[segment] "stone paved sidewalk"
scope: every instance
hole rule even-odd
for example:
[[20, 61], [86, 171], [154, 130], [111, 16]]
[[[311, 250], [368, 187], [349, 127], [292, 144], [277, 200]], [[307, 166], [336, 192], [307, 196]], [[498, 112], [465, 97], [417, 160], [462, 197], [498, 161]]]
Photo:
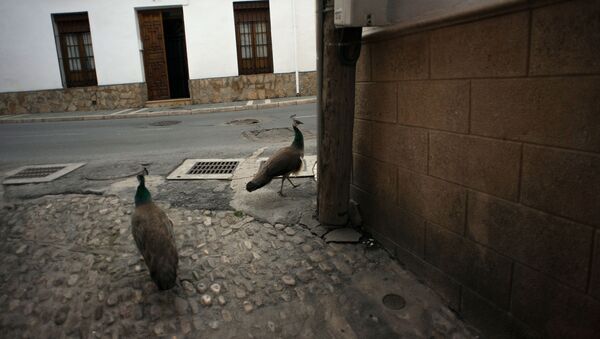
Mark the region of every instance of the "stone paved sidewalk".
[[[170, 291], [160, 292], [153, 284], [132, 240], [129, 227], [132, 203], [116, 196], [82, 195], [57, 195], [28, 200], [5, 206], [0, 212], [0, 325], [2, 338], [141, 338], [146, 337], [201, 338], [472, 338], [472, 334], [429, 288], [419, 283], [412, 274], [404, 270], [381, 249], [360, 244], [327, 244], [301, 224], [289, 225], [264, 223], [238, 211], [191, 210], [162, 204], [174, 223], [180, 258], [180, 284]], [[381, 302], [383, 295], [395, 293], [406, 298], [406, 306], [399, 310], [388, 309]]]

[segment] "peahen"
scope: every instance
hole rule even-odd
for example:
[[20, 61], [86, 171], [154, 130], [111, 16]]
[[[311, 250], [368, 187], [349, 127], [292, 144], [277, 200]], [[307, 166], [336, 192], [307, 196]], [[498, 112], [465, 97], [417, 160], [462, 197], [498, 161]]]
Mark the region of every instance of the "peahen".
[[303, 163], [302, 158], [304, 155], [304, 141], [302, 132], [299, 130], [298, 125], [303, 123], [301, 121], [294, 119], [295, 114], [292, 117], [292, 125], [295, 135], [292, 144], [279, 150], [266, 161], [259, 171], [246, 186], [247, 191], [251, 192], [260, 188], [268, 184], [274, 178], [278, 176], [282, 176], [281, 187], [278, 193], [283, 197], [283, 183], [287, 179], [294, 188], [298, 187], [290, 180], [289, 175], [300, 171]]
[[149, 270], [151, 278], [155, 283], [159, 289], [164, 290], [172, 288], [176, 284], [178, 261], [178, 257], [173, 230], [173, 224], [164, 211], [159, 208], [152, 200], [151, 194], [145, 185], [145, 180], [144, 175], [149, 174], [145, 167], [140, 175], [136, 176], [139, 182], [135, 196], [135, 210], [132, 216], [132, 234], [138, 248]]

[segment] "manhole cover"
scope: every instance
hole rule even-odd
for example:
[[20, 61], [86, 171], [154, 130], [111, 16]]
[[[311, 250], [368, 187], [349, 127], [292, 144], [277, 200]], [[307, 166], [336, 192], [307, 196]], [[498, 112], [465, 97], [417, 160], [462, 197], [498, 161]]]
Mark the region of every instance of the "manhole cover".
[[234, 120], [227, 122], [227, 124], [232, 125], [247, 125], [258, 124], [260, 121], [256, 119], [237, 119], [235, 120]]
[[231, 174], [236, 168], [239, 163], [238, 161], [211, 161], [207, 162], [198, 162], [189, 170], [187, 174]]
[[384, 296], [382, 301], [384, 305], [385, 306], [390, 309], [395, 310], [399, 310], [403, 309], [406, 305], [406, 301], [402, 296], [395, 294], [388, 294]]
[[187, 159], [178, 167], [168, 175], [167, 179], [172, 180], [191, 180], [214, 179], [230, 179], [233, 177], [233, 173], [239, 164], [243, 159]]
[[293, 139], [294, 133], [291, 128], [275, 128], [271, 129], [265, 129], [248, 131], [248, 134], [253, 137], [260, 140], [284, 139]]
[[151, 126], [159, 126], [159, 127], [175, 125], [181, 123], [181, 121], [173, 120], [163, 120], [165, 121], [160, 121], [148, 124]]
[[6, 178], [3, 182], [3, 184], [18, 184], [35, 183], [52, 181], [67, 174], [84, 165], [84, 163], [73, 163], [69, 164], [53, 164], [47, 165], [25, 166], [9, 172]]
[[[291, 143], [294, 138], [294, 132], [292, 128], [273, 128], [271, 129], [263, 129], [246, 131], [242, 132], [242, 136], [248, 139], [253, 141], [268, 142], [289, 142]], [[309, 131], [303, 130], [302, 132], [305, 140], [306, 140], [311, 138], [315, 136]]]

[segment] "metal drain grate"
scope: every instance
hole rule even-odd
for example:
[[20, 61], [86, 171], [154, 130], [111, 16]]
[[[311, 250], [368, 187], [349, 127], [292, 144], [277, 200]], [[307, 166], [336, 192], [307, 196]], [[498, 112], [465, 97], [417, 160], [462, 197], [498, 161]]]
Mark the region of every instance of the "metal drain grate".
[[237, 167], [240, 161], [219, 161], [217, 162], [198, 162], [189, 170], [187, 174], [191, 174], [195, 175], [200, 174], [232, 174]]
[[8, 173], [6, 178], [3, 182], [4, 185], [15, 184], [23, 184], [32, 183], [49, 182], [61, 177], [84, 165], [86, 163], [73, 163], [69, 164], [56, 164], [44, 165], [28, 166], [22, 167]]
[[46, 177], [53, 173], [65, 168], [65, 166], [58, 166], [54, 167], [32, 167], [26, 168], [11, 176], [6, 179], [13, 179], [34, 178], [41, 178]]
[[198, 180], [221, 179], [230, 179], [233, 177], [233, 173], [243, 159], [187, 159], [166, 178], [170, 180]]

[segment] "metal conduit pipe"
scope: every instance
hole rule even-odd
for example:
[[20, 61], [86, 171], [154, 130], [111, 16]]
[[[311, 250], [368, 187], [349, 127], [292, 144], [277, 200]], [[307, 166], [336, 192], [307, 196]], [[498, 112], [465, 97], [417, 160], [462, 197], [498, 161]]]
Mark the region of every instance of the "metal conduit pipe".
[[[323, 80], [322, 75], [323, 77], [323, 11], [324, 9], [323, 0], [316, 0], [316, 33], [317, 45], [316, 43], [317, 51], [317, 123], [317, 172], [322, 168], [319, 147], [322, 138], [323, 128], [322, 96]], [[319, 204], [317, 200], [317, 216], [319, 212], [318, 208]], [[320, 185], [319, 180], [316, 185]]]
[[297, 34], [296, 13], [296, 9], [295, 0], [292, 0], [292, 23], [293, 27], [294, 45], [294, 54], [295, 74], [296, 96], [300, 95], [299, 75], [298, 62], [298, 46], [297, 48], [298, 41]]

